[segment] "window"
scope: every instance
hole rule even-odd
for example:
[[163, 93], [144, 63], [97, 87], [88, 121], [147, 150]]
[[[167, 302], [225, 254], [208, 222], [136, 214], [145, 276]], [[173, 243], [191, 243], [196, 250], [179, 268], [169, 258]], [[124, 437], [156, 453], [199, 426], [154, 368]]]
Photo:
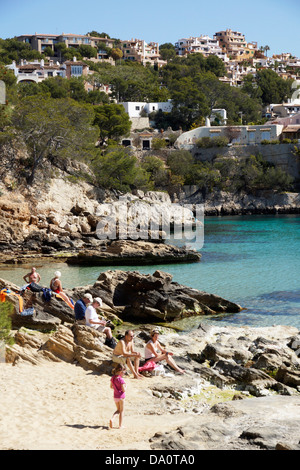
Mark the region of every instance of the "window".
[[249, 142], [255, 142], [255, 131], [250, 131], [248, 134], [248, 136]]
[[83, 67], [78, 65], [74, 66], [73, 64], [71, 67], [71, 75], [74, 76], [81, 76], [83, 71]]
[[269, 140], [271, 139], [271, 135], [270, 131], [262, 131], [261, 134], [261, 139], [264, 140]]
[[135, 106], [135, 110], [139, 111], [140, 110], [140, 106]]

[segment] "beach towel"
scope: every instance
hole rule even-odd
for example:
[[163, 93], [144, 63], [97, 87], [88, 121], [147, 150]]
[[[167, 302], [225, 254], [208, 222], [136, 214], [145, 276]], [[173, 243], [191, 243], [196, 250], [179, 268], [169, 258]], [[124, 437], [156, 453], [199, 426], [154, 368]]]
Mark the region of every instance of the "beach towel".
[[19, 303], [19, 312], [22, 312], [23, 310], [23, 298], [18, 294], [14, 292], [7, 288], [5, 288], [0, 291], [0, 300], [1, 302], [5, 302], [6, 300], [6, 295], [12, 295], [18, 297]]
[[146, 362], [143, 366], [139, 367], [139, 372], [147, 371], [151, 371], [157, 367], [157, 363], [156, 363], [153, 361], [150, 360]]

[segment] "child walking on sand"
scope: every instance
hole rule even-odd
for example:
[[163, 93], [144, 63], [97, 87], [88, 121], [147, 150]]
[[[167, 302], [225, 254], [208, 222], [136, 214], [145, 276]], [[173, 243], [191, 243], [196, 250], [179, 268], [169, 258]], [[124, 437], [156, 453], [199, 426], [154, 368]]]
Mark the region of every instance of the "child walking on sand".
[[113, 426], [113, 421], [116, 416], [119, 415], [119, 428], [123, 427], [122, 426], [123, 414], [124, 408], [125, 394], [126, 386], [125, 382], [123, 378], [123, 374], [126, 370], [125, 366], [119, 363], [113, 371], [113, 376], [111, 379], [110, 387], [114, 390], [114, 399], [117, 409], [112, 416], [110, 420], [110, 428], [114, 427]]

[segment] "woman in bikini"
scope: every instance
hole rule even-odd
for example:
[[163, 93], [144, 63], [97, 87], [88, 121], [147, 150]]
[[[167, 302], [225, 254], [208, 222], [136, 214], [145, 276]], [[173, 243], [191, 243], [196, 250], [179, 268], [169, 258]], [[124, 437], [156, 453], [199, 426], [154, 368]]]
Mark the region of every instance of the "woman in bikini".
[[145, 347], [145, 359], [146, 361], [150, 360], [155, 362], [159, 362], [165, 360], [174, 370], [183, 374], [185, 371], [177, 366], [177, 365], [172, 357], [174, 353], [169, 352], [162, 348], [158, 340], [159, 332], [158, 330], [153, 330], [150, 335], [152, 339], [148, 341]]
[[56, 271], [54, 274], [55, 277], [51, 279], [50, 284], [50, 289], [57, 294], [63, 298], [66, 302], [70, 303], [70, 299], [69, 298], [63, 291], [62, 284], [59, 278], [61, 277], [61, 275], [60, 271]]

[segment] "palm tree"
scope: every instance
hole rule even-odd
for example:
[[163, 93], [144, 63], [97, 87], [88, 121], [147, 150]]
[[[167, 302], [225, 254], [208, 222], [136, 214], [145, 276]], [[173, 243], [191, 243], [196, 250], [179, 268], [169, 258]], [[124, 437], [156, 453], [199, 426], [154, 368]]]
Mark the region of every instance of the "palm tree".
[[265, 48], [263, 48], [266, 54], [266, 58], [267, 56], [267, 51], [271, 49], [270, 48], [267, 44], [266, 46], [263, 47]]

